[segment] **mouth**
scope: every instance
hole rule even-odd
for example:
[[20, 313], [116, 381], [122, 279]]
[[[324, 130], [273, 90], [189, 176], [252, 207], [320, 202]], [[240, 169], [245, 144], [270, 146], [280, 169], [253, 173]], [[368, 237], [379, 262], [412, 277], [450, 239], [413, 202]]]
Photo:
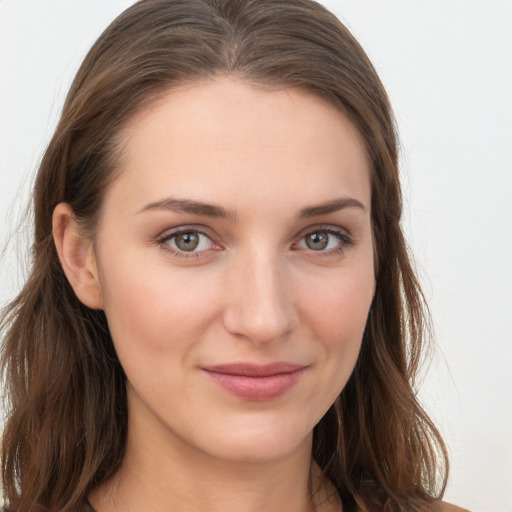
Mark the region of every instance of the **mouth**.
[[265, 365], [258, 365], [247, 363], [242, 363], [219, 365], [204, 367], [202, 369], [216, 385], [225, 391], [239, 398], [250, 401], [267, 401], [275, 399], [284, 394], [297, 384], [308, 365], [301, 365], [285, 362], [278, 362]]

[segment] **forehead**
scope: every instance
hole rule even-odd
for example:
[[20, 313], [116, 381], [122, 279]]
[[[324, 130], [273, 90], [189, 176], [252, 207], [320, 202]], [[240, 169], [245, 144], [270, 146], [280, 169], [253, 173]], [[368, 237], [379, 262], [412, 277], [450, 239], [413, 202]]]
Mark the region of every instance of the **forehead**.
[[132, 118], [121, 134], [121, 155], [118, 181], [127, 194], [135, 190], [140, 200], [155, 201], [155, 194], [184, 195], [198, 195], [205, 200], [214, 190], [220, 200], [232, 201], [243, 192], [246, 198], [267, 195], [268, 199], [294, 197], [299, 202], [324, 201], [328, 196], [353, 195], [369, 203], [369, 166], [363, 142], [357, 130], [343, 113], [326, 100], [298, 88], [269, 89], [238, 80], [225, 78], [185, 85], [171, 90]]

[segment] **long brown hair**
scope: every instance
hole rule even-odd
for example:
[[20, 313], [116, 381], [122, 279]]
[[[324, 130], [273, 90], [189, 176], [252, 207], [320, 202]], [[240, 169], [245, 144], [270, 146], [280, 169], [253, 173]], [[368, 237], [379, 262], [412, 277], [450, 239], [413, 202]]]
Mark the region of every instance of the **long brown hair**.
[[102, 209], [103, 195], [116, 175], [119, 132], [133, 114], [176, 85], [192, 80], [227, 75], [260, 84], [301, 87], [326, 99], [346, 113], [362, 135], [372, 166], [372, 224], [375, 241], [376, 289], [357, 365], [346, 387], [314, 430], [313, 457], [339, 492], [345, 510], [421, 510], [440, 497], [446, 484], [447, 456], [442, 439], [415, 397], [415, 380], [427, 331], [424, 301], [409, 259], [400, 224], [402, 204], [399, 182], [396, 132], [387, 95], [369, 59], [347, 29], [327, 10], [311, 0], [142, 0], [125, 11], [108, 27], [88, 53], [70, 89], [59, 123], [41, 162], [34, 191], [35, 228], [30, 277], [18, 297], [5, 309], [1, 325], [3, 340], [2, 366], [9, 406], [1, 447], [2, 479], [6, 501], [17, 511], [77, 511], [88, 492], [116, 472], [123, 457], [127, 427], [125, 376], [117, 358], [103, 312], [89, 309], [76, 298], [62, 271], [52, 237], [52, 212], [59, 202], [69, 203], [87, 235], [93, 237]]

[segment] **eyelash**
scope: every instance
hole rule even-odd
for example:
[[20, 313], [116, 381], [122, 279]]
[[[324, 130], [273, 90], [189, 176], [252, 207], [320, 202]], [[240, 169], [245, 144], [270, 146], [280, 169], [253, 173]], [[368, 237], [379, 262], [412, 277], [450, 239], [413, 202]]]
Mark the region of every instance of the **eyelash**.
[[168, 242], [182, 234], [197, 234], [205, 237], [215, 245], [215, 243], [210, 235], [196, 227], [183, 227], [174, 230], [161, 236], [156, 239], [156, 243], [162, 247], [166, 251], [170, 252], [174, 256], [185, 258], [196, 258], [201, 256], [205, 251], [183, 251], [171, 247]]
[[318, 226], [313, 229], [309, 229], [300, 236], [300, 241], [304, 240], [309, 235], [323, 233], [334, 236], [339, 241], [338, 245], [334, 248], [324, 251], [323, 250], [317, 251], [310, 249], [310, 252], [315, 253], [319, 256], [325, 256], [325, 257], [342, 254], [344, 252], [355, 244], [354, 238], [344, 230], [340, 228], [335, 228], [328, 226]]
[[[325, 233], [333, 236], [337, 238], [339, 243], [335, 248], [326, 251], [322, 250], [316, 251], [309, 248], [310, 253], [317, 253], [318, 256], [329, 256], [341, 254], [351, 247], [355, 244], [353, 237], [343, 230], [339, 228], [334, 228], [330, 226], [318, 226], [313, 229], [309, 229], [299, 235], [299, 242], [305, 239], [306, 236], [318, 233]], [[175, 256], [182, 258], [194, 258], [201, 257], [206, 250], [202, 251], [183, 251], [171, 247], [168, 242], [182, 234], [197, 234], [205, 237], [209, 239], [213, 245], [216, 245], [211, 236], [204, 231], [196, 227], [185, 227], [176, 229], [159, 237], [155, 240], [158, 245]]]

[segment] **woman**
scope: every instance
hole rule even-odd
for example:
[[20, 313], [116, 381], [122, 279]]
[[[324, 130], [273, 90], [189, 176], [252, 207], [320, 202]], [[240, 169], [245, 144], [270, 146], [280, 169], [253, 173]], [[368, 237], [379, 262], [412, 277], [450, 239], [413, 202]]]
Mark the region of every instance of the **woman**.
[[413, 387], [424, 340], [423, 298], [410, 264], [400, 226], [401, 205], [394, 124], [385, 91], [362, 49], [335, 17], [313, 1], [142, 0], [117, 18], [91, 49], [73, 83], [58, 126], [41, 163], [34, 192], [35, 232], [32, 275], [3, 318], [3, 364], [11, 406], [2, 441], [3, 487], [10, 511], [231, 510], [246, 511], [450, 510], [440, 500], [446, 483], [447, 457], [441, 437], [416, 400]]

